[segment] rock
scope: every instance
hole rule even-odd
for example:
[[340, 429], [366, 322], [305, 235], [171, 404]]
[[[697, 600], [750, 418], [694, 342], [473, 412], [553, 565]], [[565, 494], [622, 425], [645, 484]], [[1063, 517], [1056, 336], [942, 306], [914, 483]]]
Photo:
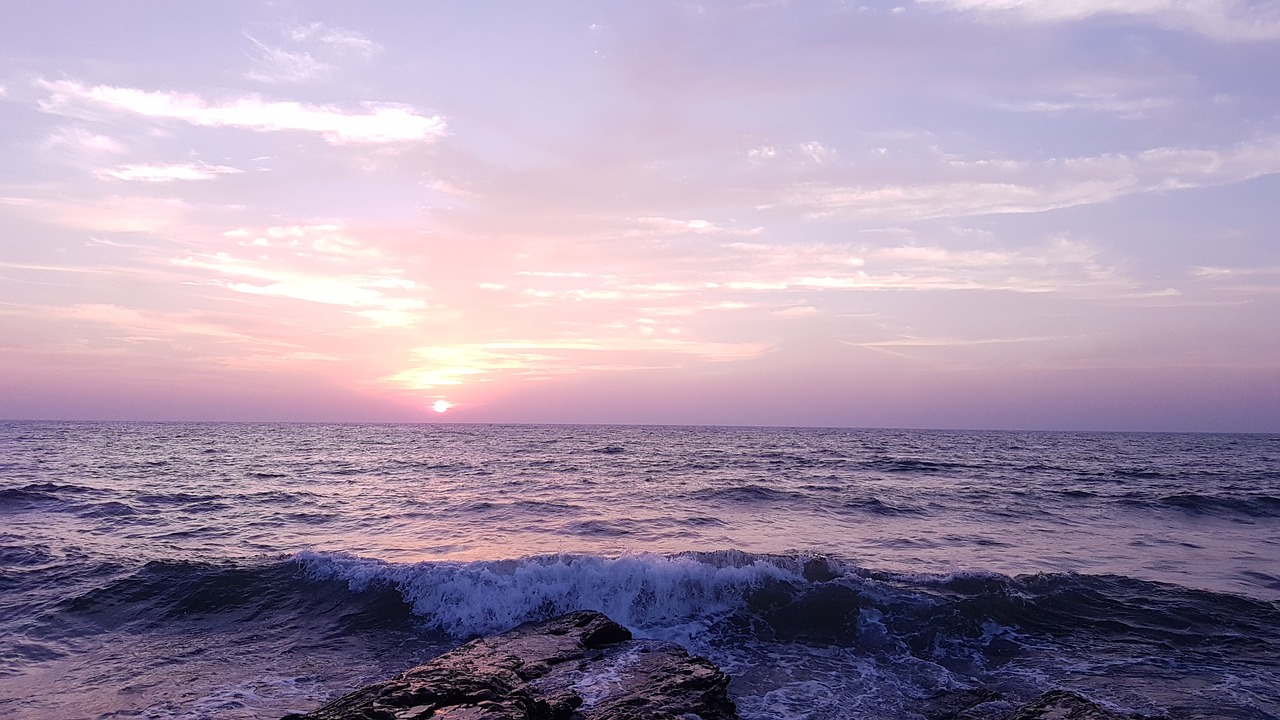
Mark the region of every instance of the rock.
[[729, 678], [706, 659], [692, 656], [675, 644], [632, 639], [629, 631], [596, 611], [580, 611], [542, 622], [528, 623], [498, 636], [478, 639], [385, 681], [364, 688], [337, 699], [312, 712], [286, 716], [285, 720], [567, 720], [694, 720], [737, 720], [736, 708], [726, 693]]
[[802, 575], [808, 582], [826, 582], [840, 577], [840, 575], [832, 570], [828, 558], [821, 556], [815, 556], [805, 561], [802, 570]]
[[1136, 714], [1123, 714], [1106, 709], [1075, 693], [1065, 690], [1055, 690], [1044, 693], [1038, 700], [1019, 707], [1007, 720], [1160, 720], [1154, 717]]
[[[923, 713], [928, 720], [975, 720], [993, 716], [1002, 717], [1009, 707], [1000, 693], [988, 689], [978, 688], [979, 689], [951, 690], [940, 692], [926, 701]], [[989, 707], [997, 703], [1005, 712], [983, 712]]]
[[1073, 692], [1065, 690], [1055, 690], [1044, 693], [1036, 700], [1017, 707], [1011, 713], [1001, 709], [1009, 707], [999, 693], [985, 689], [943, 691], [926, 701], [925, 717], [931, 720], [974, 720], [990, 718], [994, 720], [1168, 720], [1163, 718], [1133, 714], [1122, 714], [1107, 709]]

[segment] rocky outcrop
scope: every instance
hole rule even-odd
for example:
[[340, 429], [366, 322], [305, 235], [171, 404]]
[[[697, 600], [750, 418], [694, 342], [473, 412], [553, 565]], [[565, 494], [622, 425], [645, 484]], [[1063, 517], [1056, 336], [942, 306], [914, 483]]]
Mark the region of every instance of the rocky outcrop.
[[726, 692], [729, 678], [704, 658], [692, 656], [675, 644], [631, 639], [631, 632], [596, 611], [580, 611], [542, 622], [525, 624], [501, 635], [474, 640], [427, 663], [337, 699], [312, 712], [287, 716], [284, 720], [569, 720], [676, 720], [731, 720], [739, 717]]

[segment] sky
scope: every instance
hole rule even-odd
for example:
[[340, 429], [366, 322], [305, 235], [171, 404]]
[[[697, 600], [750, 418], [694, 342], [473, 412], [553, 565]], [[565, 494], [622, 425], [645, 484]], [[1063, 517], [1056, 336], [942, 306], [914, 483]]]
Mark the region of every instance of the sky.
[[1010, 0], [430, 2], [136, 1], [105, 3], [8, 1], [0, 36], [0, 417], [14, 419], [631, 423], [953, 428], [1280, 432], [1280, 5], [1270, 0]]

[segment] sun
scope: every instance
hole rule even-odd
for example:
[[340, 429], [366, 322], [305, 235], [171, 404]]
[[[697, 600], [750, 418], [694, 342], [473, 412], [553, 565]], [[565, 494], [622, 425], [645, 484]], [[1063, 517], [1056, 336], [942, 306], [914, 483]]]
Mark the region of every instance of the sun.
[[444, 413], [452, 407], [452, 404], [446, 400], [441, 399], [434, 402], [431, 407], [434, 412], [439, 413]]

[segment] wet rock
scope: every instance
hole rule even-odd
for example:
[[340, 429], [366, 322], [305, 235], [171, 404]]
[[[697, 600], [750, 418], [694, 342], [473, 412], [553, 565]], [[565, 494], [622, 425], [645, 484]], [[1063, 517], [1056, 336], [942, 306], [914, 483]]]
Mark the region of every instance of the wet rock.
[[931, 720], [1168, 720], [1164, 718], [1134, 714], [1123, 714], [1105, 708], [1076, 693], [1065, 690], [1055, 690], [1044, 693], [1036, 700], [1017, 707], [1010, 712], [1010, 706], [999, 693], [985, 689], [971, 689], [942, 692], [927, 700], [924, 715]]
[[1155, 717], [1137, 714], [1124, 714], [1112, 711], [1102, 707], [1078, 694], [1064, 690], [1055, 690], [1045, 693], [1035, 701], [1022, 706], [1007, 719], [1010, 720], [1161, 720]]
[[943, 691], [926, 700], [923, 714], [930, 720], [977, 720], [994, 717], [1003, 718], [1012, 706], [1006, 702], [1001, 694], [992, 690], [979, 688], [974, 689]]
[[335, 700], [310, 713], [289, 715], [284, 720], [581, 720], [693, 720], [731, 720], [739, 717], [726, 692], [729, 678], [708, 661], [691, 655], [675, 644], [632, 639], [629, 631], [595, 611], [580, 611], [546, 621], [526, 624], [501, 635], [474, 640], [429, 662]]
[[803, 565], [802, 572], [804, 579], [811, 582], [826, 582], [840, 577], [840, 575], [831, 569], [829, 560], [825, 557], [821, 556], [815, 556], [805, 561]]

